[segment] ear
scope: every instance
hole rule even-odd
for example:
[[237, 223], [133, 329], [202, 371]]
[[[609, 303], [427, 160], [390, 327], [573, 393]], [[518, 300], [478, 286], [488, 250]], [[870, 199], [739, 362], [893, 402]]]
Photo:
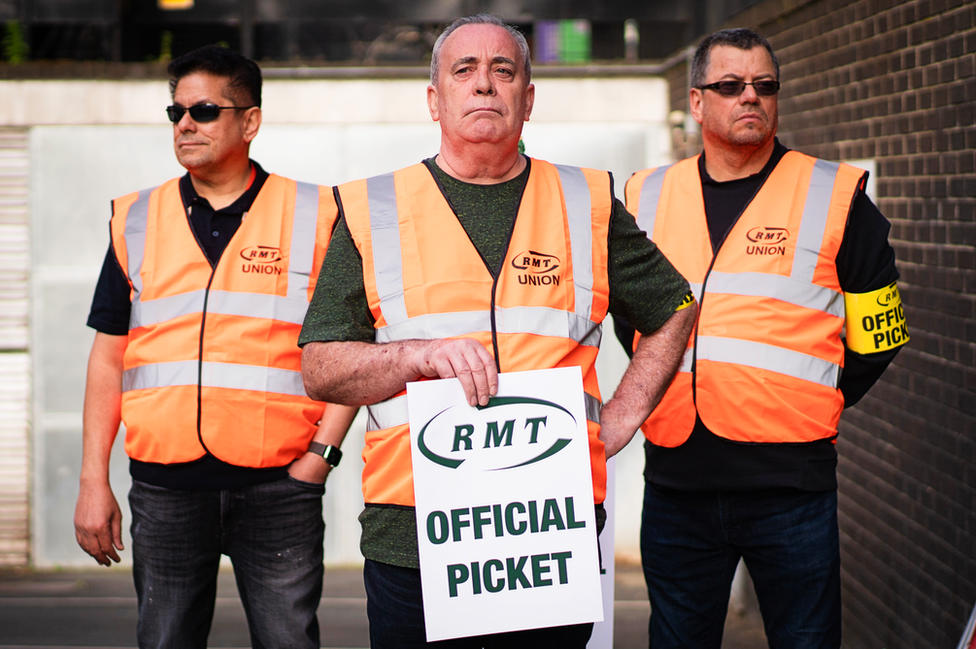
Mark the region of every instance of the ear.
[[525, 104], [524, 121], [529, 121], [534, 104], [534, 91], [535, 89], [534, 84], [529, 83], [525, 91]]
[[428, 85], [427, 90], [427, 101], [429, 112], [433, 121], [437, 122], [439, 120], [438, 101], [437, 91], [434, 85]]
[[693, 87], [690, 91], [689, 101], [690, 111], [695, 121], [701, 124], [703, 119], [703, 112], [702, 108], [703, 96], [703, 91]]
[[244, 141], [249, 144], [256, 136], [262, 122], [262, 112], [260, 108], [256, 107], [247, 110], [244, 117]]

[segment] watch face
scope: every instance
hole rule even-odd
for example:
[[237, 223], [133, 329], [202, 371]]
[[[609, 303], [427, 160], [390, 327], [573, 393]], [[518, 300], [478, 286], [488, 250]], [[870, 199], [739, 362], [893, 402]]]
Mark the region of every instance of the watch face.
[[339, 464], [342, 454], [341, 450], [334, 446], [322, 444], [314, 441], [309, 443], [308, 452], [315, 453], [321, 455], [328, 464], [334, 468]]
[[337, 467], [341, 459], [342, 455], [341, 451], [337, 448], [333, 446], [329, 446], [327, 452], [323, 456], [326, 462], [333, 467]]

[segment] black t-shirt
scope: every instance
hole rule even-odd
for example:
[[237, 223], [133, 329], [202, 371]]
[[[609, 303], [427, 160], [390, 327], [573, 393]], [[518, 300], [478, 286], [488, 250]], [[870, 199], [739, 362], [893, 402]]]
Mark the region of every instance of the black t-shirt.
[[[657, 447], [645, 440], [645, 478], [655, 485], [689, 491], [716, 490], [748, 490], [785, 487], [811, 491], [821, 491], [836, 488], [836, 449], [832, 439], [796, 444], [765, 444], [734, 442], [715, 435], [697, 418], [693, 431], [687, 442], [676, 448]], [[855, 196], [845, 232], [836, 260], [839, 283], [844, 292], [864, 293], [879, 289], [897, 280], [894, 252], [888, 242], [889, 223], [866, 194], [859, 190]], [[698, 158], [707, 223], [713, 251], [717, 251], [726, 235], [788, 149], [777, 140], [771, 158], [760, 172], [746, 178], [725, 182], [716, 181], [707, 174], [704, 155]], [[879, 378], [900, 348], [865, 356], [845, 349], [844, 369], [839, 384], [847, 408], [857, 402]], [[614, 324], [618, 338], [629, 353], [632, 348], [633, 330], [626, 321], [615, 317]]]
[[[209, 454], [194, 462], [175, 464], [160, 464], [130, 460], [130, 473], [134, 479], [165, 488], [193, 490], [214, 490], [234, 488], [283, 478], [287, 469], [283, 467], [260, 469], [235, 466], [221, 461]], [[215, 211], [206, 199], [199, 196], [194, 188], [189, 173], [180, 178], [179, 187], [187, 219], [197, 241], [212, 267], [216, 266], [224, 250], [236, 232], [269, 175], [255, 162], [251, 160], [253, 175], [250, 184], [243, 194], [230, 205]], [[128, 335], [131, 307], [131, 287], [110, 243], [96, 287], [87, 324], [98, 332], [113, 335]]]

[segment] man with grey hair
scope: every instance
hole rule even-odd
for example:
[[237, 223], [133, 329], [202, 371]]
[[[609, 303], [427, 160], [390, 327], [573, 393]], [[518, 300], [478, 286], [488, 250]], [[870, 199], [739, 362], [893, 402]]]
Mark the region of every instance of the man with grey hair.
[[515, 40], [521, 56], [521, 61], [527, 81], [531, 81], [531, 59], [529, 46], [524, 36], [520, 31], [494, 16], [487, 14], [479, 14], [460, 18], [456, 20], [441, 33], [435, 41], [432, 51], [430, 71], [431, 84], [436, 86], [439, 79], [440, 54], [444, 43], [451, 34], [459, 28], [465, 25], [485, 24], [498, 26], [508, 31]]
[[[598, 527], [605, 521], [606, 460], [630, 440], [672, 378], [697, 311], [685, 282], [612, 194], [612, 179], [607, 172], [559, 166], [518, 153], [522, 125], [531, 115], [535, 90], [529, 79], [528, 49], [521, 35], [491, 15], [462, 18], [447, 28], [435, 46], [427, 97], [431, 118], [440, 124], [442, 136], [439, 155], [388, 175], [338, 186], [340, 214], [300, 338], [306, 389], [313, 397], [369, 407], [370, 423], [364, 451], [362, 537], [372, 647], [426, 647], [407, 416], [403, 395], [406, 383], [427, 378], [459, 378], [470, 405], [486, 405], [497, 390], [498, 373], [580, 366], [588, 404], [590, 456]], [[601, 408], [594, 366], [602, 321], [608, 312], [625, 316], [645, 335], [614, 397]], [[445, 647], [584, 647], [591, 633], [591, 623], [437, 642]], [[540, 254], [562, 260], [547, 283], [525, 281], [523, 257]]]
[[838, 648], [841, 637], [840, 558], [837, 518], [836, 439], [841, 410], [863, 397], [907, 340], [888, 223], [865, 193], [865, 171], [791, 151], [777, 141], [779, 65], [767, 39], [747, 29], [731, 29], [704, 38], [692, 63], [691, 113], [701, 125], [704, 153], [670, 166], [639, 172], [627, 182], [627, 205], [650, 236], [692, 283], [702, 310], [679, 373], [643, 429], [647, 440], [641, 552], [651, 605], [650, 644], [656, 648], [720, 648], [733, 575], [741, 557], [755, 583], [770, 648]]

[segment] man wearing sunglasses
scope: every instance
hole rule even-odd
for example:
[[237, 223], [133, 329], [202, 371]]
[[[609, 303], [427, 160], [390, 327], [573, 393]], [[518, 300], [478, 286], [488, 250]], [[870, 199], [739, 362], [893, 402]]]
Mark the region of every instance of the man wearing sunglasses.
[[[700, 304], [699, 319], [674, 382], [644, 426], [646, 463], [641, 545], [643, 566], [651, 603], [650, 642], [653, 647], [720, 648], [732, 579], [742, 557], [755, 583], [770, 648], [839, 647], [841, 631], [840, 576], [835, 442], [842, 408], [855, 404], [877, 380], [908, 337], [897, 291], [894, 253], [887, 240], [890, 225], [865, 194], [865, 171], [790, 151], [776, 139], [779, 64], [766, 38], [742, 28], [713, 33], [702, 41], [692, 61], [690, 108], [701, 129], [704, 154], [666, 167], [639, 172], [627, 182], [627, 206], [642, 227], [690, 281]], [[634, 332], [618, 320], [617, 334], [628, 348]]]
[[109, 455], [121, 420], [126, 426], [125, 450], [130, 457], [133, 566], [139, 613], [137, 634], [140, 647], [206, 647], [215, 603], [216, 581], [221, 554], [231, 557], [254, 647], [319, 647], [317, 613], [323, 574], [322, 496], [326, 477], [342, 456], [338, 449], [356, 409], [309, 400], [302, 385], [297, 337], [338, 212], [331, 189], [290, 180], [267, 172], [249, 158], [249, 147], [261, 124], [261, 72], [255, 63], [223, 47], [206, 47], [174, 60], [169, 67], [172, 104], [165, 110], [172, 124], [175, 155], [187, 175], [113, 201], [111, 239], [87, 324], [97, 331], [89, 362], [84, 411], [84, 454], [75, 524], [78, 543], [102, 566], [117, 562], [122, 548], [121, 513], [109, 483]]

